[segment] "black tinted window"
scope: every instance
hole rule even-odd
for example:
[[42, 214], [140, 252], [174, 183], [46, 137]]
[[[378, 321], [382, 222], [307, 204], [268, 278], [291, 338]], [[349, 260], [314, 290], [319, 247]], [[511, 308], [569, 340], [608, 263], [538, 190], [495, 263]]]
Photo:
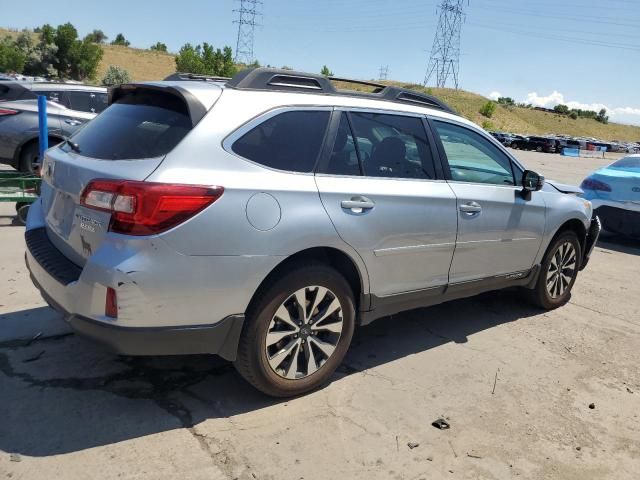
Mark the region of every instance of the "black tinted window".
[[342, 113], [338, 130], [328, 165], [323, 173], [342, 175], [357, 176], [361, 174], [357, 153], [355, 147], [355, 143], [346, 114]]
[[359, 154], [365, 176], [399, 178], [422, 179], [435, 179], [435, 172], [432, 157], [422, 120], [416, 117], [371, 113], [354, 112], [350, 114]]
[[191, 121], [185, 103], [175, 96], [162, 93], [137, 90], [131, 94], [121, 98], [75, 134], [72, 140], [79, 146], [81, 155], [102, 159], [133, 159], [163, 156], [174, 148], [191, 129]]
[[329, 111], [290, 111], [272, 117], [251, 130], [233, 144], [232, 150], [239, 155], [262, 165], [276, 169], [297, 172], [311, 172], [315, 166], [323, 141], [329, 116]]
[[91, 112], [90, 99], [90, 92], [84, 91], [67, 91], [63, 93], [65, 106], [74, 110], [85, 112]]

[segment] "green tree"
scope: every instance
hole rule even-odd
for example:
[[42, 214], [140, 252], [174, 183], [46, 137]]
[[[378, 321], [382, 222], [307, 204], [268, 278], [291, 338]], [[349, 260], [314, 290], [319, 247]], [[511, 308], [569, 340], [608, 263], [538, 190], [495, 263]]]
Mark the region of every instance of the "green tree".
[[609, 118], [606, 114], [606, 112], [607, 112], [605, 108], [602, 108], [598, 113], [596, 117], [596, 120], [604, 124], [607, 124], [609, 120]]
[[107, 69], [101, 81], [102, 85], [107, 86], [119, 85], [131, 82], [131, 76], [127, 70], [117, 65], [110, 65]]
[[168, 51], [167, 46], [167, 45], [161, 42], [157, 42], [151, 46], [150, 49], [150, 50], [155, 51], [162, 52], [166, 53]]
[[490, 121], [488, 120], [484, 120], [482, 123], [482, 128], [487, 131], [494, 130], [495, 128], [494, 124]]
[[320, 74], [326, 76], [331, 77], [329, 76], [334, 76], [334, 73], [325, 65], [323, 65], [322, 70], [321, 68]]
[[501, 105], [508, 106], [515, 106], [516, 104], [515, 100], [513, 98], [509, 97], [500, 97], [497, 99], [497, 103]]
[[101, 30], [97, 29], [94, 29], [91, 33], [87, 34], [84, 39], [92, 43], [103, 44], [108, 38], [106, 34]]
[[569, 114], [570, 111], [567, 105], [561, 104], [559, 104], [554, 107], [554, 111], [555, 111], [560, 114], [566, 115]]
[[71, 77], [77, 80], [94, 79], [96, 75], [98, 66], [103, 56], [103, 50], [99, 45], [85, 40], [82, 41], [78, 40], [75, 45], [73, 51], [71, 70]]
[[496, 108], [496, 103], [492, 101], [489, 101], [483, 105], [479, 111], [479, 113], [488, 118], [491, 118], [495, 112]]
[[236, 68], [234, 62], [231, 48], [227, 46], [222, 49], [217, 49], [205, 42], [195, 47], [189, 43], [184, 45], [179, 51], [175, 59], [176, 63], [176, 70], [180, 72], [231, 77], [236, 73]]
[[44, 25], [37, 30], [39, 30], [38, 40], [34, 43], [34, 37], [32, 33], [28, 31], [24, 31], [17, 37], [16, 46], [25, 56], [25, 64], [23, 73], [27, 75], [53, 77], [57, 72], [54, 66], [56, 60], [57, 48], [54, 42], [55, 36], [55, 29], [49, 25]]
[[56, 56], [54, 62], [54, 66], [57, 71], [58, 77], [62, 79], [71, 77], [71, 69], [75, 59], [77, 48], [78, 36], [77, 31], [71, 23], [66, 23], [57, 27], [54, 36], [54, 42], [57, 47]]
[[115, 38], [111, 43], [111, 45], [126, 46], [127, 48], [130, 44], [130, 42], [126, 39], [122, 33], [118, 33]]
[[0, 41], [0, 72], [9, 72], [22, 73], [26, 62], [26, 57], [23, 52], [18, 49], [15, 42], [8, 36], [1, 40]]
[[569, 115], [570, 118], [574, 120], [576, 120], [578, 119], [578, 115], [577, 112], [573, 111], [571, 111]]

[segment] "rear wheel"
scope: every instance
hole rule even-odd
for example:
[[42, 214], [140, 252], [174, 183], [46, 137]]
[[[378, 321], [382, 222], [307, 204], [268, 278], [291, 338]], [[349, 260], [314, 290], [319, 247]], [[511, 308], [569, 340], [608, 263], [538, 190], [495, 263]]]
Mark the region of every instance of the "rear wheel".
[[537, 146], [535, 150], [537, 152], [542, 152], [543, 150], [544, 149], [540, 146]]
[[562, 233], [557, 237], [549, 248], [542, 263], [537, 283], [534, 289], [529, 291], [530, 299], [534, 304], [548, 310], [556, 308], [563, 305], [568, 301], [580, 267], [581, 258], [581, 246], [576, 234], [570, 230]]
[[256, 299], [247, 314], [246, 324], [240, 339], [237, 359], [234, 364], [239, 373], [256, 388], [271, 396], [283, 397], [299, 395], [315, 389], [327, 381], [341, 362], [350, 344], [355, 325], [355, 311], [353, 293], [345, 279], [333, 269], [320, 263], [291, 269], [280, 277]]
[[19, 171], [24, 172], [31, 173], [35, 173], [35, 166], [39, 161], [39, 146], [38, 142], [32, 142], [23, 147], [20, 155], [19, 166]]
[[17, 210], [17, 221], [19, 225], [26, 225], [27, 217], [30, 205], [28, 204], [22, 204]]

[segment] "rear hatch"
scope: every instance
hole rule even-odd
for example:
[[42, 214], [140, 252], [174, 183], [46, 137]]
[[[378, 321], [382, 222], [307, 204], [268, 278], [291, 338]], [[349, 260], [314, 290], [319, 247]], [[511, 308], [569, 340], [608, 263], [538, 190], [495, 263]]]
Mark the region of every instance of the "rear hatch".
[[216, 95], [207, 96], [204, 104], [185, 88], [175, 82], [153, 84], [125, 85], [111, 91], [111, 106], [71, 137], [70, 141], [46, 152], [42, 168], [43, 181], [41, 197], [48, 236], [54, 245], [68, 258], [75, 263], [82, 266], [88, 257], [95, 253], [107, 234], [111, 213], [90, 209], [80, 205], [81, 194], [89, 182], [97, 178], [106, 179], [144, 180], [160, 165], [165, 157], [193, 128], [202, 118], [220, 95], [221, 88], [210, 86], [218, 90]]

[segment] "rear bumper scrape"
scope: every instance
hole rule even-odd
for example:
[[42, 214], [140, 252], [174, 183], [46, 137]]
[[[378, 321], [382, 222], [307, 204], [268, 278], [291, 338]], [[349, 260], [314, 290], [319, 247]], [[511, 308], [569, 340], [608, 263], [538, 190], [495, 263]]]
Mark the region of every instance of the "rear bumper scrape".
[[118, 354], [136, 356], [204, 354], [216, 354], [229, 361], [236, 361], [237, 349], [245, 318], [244, 314], [230, 315], [215, 324], [184, 326], [156, 327], [127, 327], [94, 320], [81, 315], [70, 313], [47, 293], [41, 286], [33, 272], [31, 264], [34, 260], [29, 254], [25, 254], [25, 261], [32, 281], [46, 302], [63, 316], [75, 332], [105, 346]]

